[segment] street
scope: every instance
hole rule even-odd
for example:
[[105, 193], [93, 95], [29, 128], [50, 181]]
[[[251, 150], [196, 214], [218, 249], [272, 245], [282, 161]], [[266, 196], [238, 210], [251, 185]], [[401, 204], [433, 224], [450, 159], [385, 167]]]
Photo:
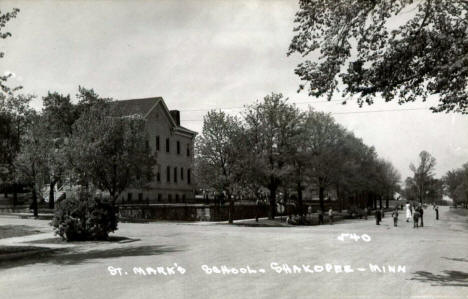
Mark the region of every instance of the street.
[[61, 243], [53, 240], [48, 221], [0, 217], [0, 225], [22, 224], [39, 227], [43, 233], [27, 237], [0, 240], [0, 245], [9, 244], [23, 238], [36, 246], [49, 246], [60, 250], [53, 254], [33, 257], [19, 261], [0, 264], [1, 298], [238, 298], [339, 298], [358, 297], [362, 298], [453, 297], [465, 297], [468, 293], [468, 225], [467, 218], [451, 212], [448, 207], [440, 207], [440, 220], [436, 221], [434, 212], [430, 206], [424, 211], [424, 228], [413, 229], [413, 222], [405, 222], [404, 211], [400, 211], [398, 227], [393, 227], [393, 220], [388, 212], [379, 227], [372, 216], [367, 220], [348, 220], [332, 225], [297, 227], [245, 227], [222, 224], [190, 223], [154, 223], [140, 224], [120, 223], [114, 242]]

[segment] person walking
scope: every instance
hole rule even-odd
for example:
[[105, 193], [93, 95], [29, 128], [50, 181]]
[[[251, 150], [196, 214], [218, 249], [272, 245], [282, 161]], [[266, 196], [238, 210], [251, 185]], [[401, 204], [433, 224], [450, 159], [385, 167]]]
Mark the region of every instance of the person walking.
[[423, 218], [424, 211], [423, 210], [423, 206], [421, 203], [419, 206], [418, 213], [419, 211], [419, 215], [421, 222], [421, 227], [424, 227]]
[[413, 228], [418, 228], [419, 216], [419, 212], [416, 208], [413, 214]]
[[434, 210], [435, 208], [436, 216], [436, 220], [439, 220], [439, 209], [437, 205], [435, 205]]
[[410, 220], [412, 215], [411, 214], [410, 205], [408, 201], [406, 204], [406, 222], [410, 222], [408, 221]]
[[398, 217], [398, 207], [395, 207], [395, 209], [392, 214], [392, 217], [394, 221], [394, 227], [397, 227]]
[[328, 212], [329, 220], [330, 225], [333, 224], [333, 211], [331, 207]]
[[379, 209], [377, 209], [375, 213], [376, 221], [376, 225], [380, 225], [381, 219], [382, 221], [381, 216], [381, 210]]

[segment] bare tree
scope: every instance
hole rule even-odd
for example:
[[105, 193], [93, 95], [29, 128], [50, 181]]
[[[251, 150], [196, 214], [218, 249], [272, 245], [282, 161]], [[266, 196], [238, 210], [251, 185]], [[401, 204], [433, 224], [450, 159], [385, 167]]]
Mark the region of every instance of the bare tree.
[[414, 180], [416, 187], [418, 191], [418, 197], [421, 204], [422, 204], [425, 197], [425, 193], [427, 188], [426, 184], [433, 178], [434, 173], [433, 173], [436, 163], [436, 158], [432, 157], [430, 153], [426, 151], [422, 151], [419, 155], [419, 165], [416, 167], [412, 162], [410, 165], [410, 169], [414, 175]]

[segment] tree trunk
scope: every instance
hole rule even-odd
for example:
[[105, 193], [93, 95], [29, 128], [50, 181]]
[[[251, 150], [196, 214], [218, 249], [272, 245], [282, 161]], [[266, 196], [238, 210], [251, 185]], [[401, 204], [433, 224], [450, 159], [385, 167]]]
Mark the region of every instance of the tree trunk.
[[383, 206], [382, 205], [382, 195], [379, 195], [379, 204], [381, 210]]
[[303, 200], [303, 196], [302, 189], [303, 189], [300, 181], [298, 181], [297, 184], [298, 203], [298, 208], [301, 218], [301, 223], [304, 223], [304, 215]]
[[319, 198], [320, 208], [323, 214], [324, 212], [325, 214], [324, 201], [324, 187], [320, 186], [319, 189]]
[[18, 186], [17, 183], [14, 183], [13, 186], [13, 206], [16, 206], [18, 197], [18, 189], [17, 191]]
[[256, 211], [256, 215], [255, 219], [256, 217], [256, 222], [260, 221], [259, 220], [259, 200], [257, 196], [256, 204], [256, 208], [255, 213]]
[[37, 195], [35, 186], [33, 184], [32, 191], [32, 203], [33, 215], [36, 217], [38, 217], [38, 208]]
[[49, 196], [49, 209], [54, 209], [54, 200], [55, 202], [54, 195], [54, 190], [56, 183], [56, 181], [51, 181], [50, 185]]
[[228, 194], [229, 204], [230, 202], [229, 207], [229, 224], [233, 224], [234, 216], [234, 200], [231, 195], [232, 194]]
[[275, 186], [270, 189], [270, 200], [269, 198], [270, 204], [269, 219], [272, 220], [274, 220], [276, 213], [276, 191], [277, 187]]
[[343, 205], [342, 198], [340, 193], [339, 184], [336, 184], [337, 198], [339, 202], [339, 212], [341, 213], [343, 209]]

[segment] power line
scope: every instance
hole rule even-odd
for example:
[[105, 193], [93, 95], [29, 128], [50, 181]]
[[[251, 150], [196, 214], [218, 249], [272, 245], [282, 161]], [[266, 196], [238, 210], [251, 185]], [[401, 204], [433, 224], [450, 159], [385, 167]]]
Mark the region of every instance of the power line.
[[431, 107], [427, 107], [425, 108], [417, 108], [399, 109], [395, 109], [381, 110], [363, 111], [358, 111], [342, 112], [330, 113], [335, 115], [338, 114], [361, 114], [370, 113], [389, 112], [406, 111], [423, 110], [427, 110]]
[[[246, 106], [228, 107], [209, 108], [197, 109], [182, 109], [179, 111], [200, 111], [219, 110], [229, 110], [244, 109], [247, 105]], [[294, 102], [290, 103], [293, 104], [309, 104], [322, 103], [339, 102], [343, 102], [343, 100], [329, 100], [331, 101], [325, 100], [321, 100], [319, 101], [312, 101]]]
[[[339, 112], [332, 112], [329, 114], [335, 115], [354, 114], [367, 114], [374, 113], [389, 112], [408, 111], [424, 110], [428, 110], [430, 108], [428, 107], [424, 108], [418, 108], [398, 109], [391, 109], [383, 110], [363, 111], [359, 111]], [[191, 122], [201, 122], [204, 120], [183, 120], [183, 119], [180, 121]]]

